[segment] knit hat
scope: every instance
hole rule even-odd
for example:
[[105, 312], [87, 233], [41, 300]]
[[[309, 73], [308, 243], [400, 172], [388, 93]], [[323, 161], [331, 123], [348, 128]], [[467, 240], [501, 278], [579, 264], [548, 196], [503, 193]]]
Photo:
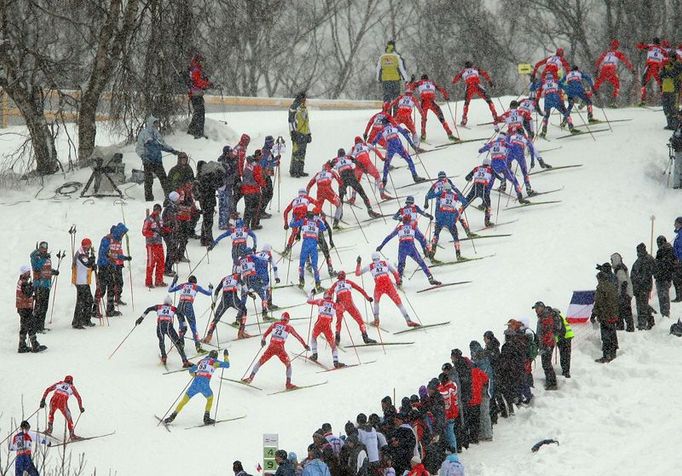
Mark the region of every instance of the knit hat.
[[168, 197], [171, 202], [175, 202], [179, 200], [180, 196], [179, 196], [178, 192], [174, 191], [169, 193]]

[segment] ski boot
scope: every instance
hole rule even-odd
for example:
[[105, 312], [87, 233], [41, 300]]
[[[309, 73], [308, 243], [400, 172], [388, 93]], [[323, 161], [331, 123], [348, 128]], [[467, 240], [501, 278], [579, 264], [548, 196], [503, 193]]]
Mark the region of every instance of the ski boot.
[[244, 329], [240, 329], [238, 332], [237, 337], [237, 339], [244, 339], [252, 337], [251, 335], [247, 333]]
[[468, 227], [464, 229], [467, 236], [467, 237], [471, 238], [475, 238], [479, 236], [477, 233], [470, 231], [472, 230]]
[[336, 332], [335, 335], [335, 341], [336, 345], [339, 345], [341, 337], [340, 333], [338, 332]]
[[205, 412], [203, 417], [203, 421], [205, 425], [211, 425], [216, 423], [216, 421], [210, 417], [209, 412]]
[[195, 345], [195, 349], [198, 355], [199, 354], [204, 354], [208, 353], [201, 345], [198, 341]]
[[298, 287], [301, 289], [303, 289], [305, 285], [305, 282], [303, 278], [300, 278], [299, 281]]
[[339, 274], [332, 268], [334, 267], [329, 266], [328, 269], [328, 273], [330, 277], [335, 277]]
[[552, 168], [552, 166], [546, 163], [542, 158], [538, 158], [538, 162], [541, 168], [544, 169], [548, 168], [546, 169]]
[[337, 361], [333, 363], [335, 369], [346, 367], [346, 364], [338, 361]]
[[70, 430], [69, 440], [72, 441], [78, 441], [84, 439], [80, 436], [75, 434], [74, 429]]
[[209, 329], [208, 333], [206, 335], [202, 340], [203, 343], [207, 344], [211, 342], [212, 338], [213, 329]]
[[520, 192], [518, 192], [517, 195], [517, 199], [519, 202], [520, 203], [525, 205], [531, 203], [526, 199], [524, 198]]
[[503, 180], [498, 188], [498, 191], [504, 193], [506, 190], [506, 181]]
[[566, 127], [567, 123], [567, 118], [564, 117], [560, 123], [560, 126], [562, 129]]
[[49, 422], [46, 430], [44, 430], [44, 433], [48, 435], [51, 435], [53, 430], [53, 423], [51, 422]]
[[367, 213], [368, 211], [368, 215], [372, 218], [380, 218], [381, 216], [381, 214], [375, 211], [370, 208], [368, 208]]
[[253, 380], [254, 376], [252, 375], [249, 376], [244, 378], [243, 377], [242, 382], [243, 382], [250, 385]]
[[281, 252], [282, 256], [286, 256], [290, 253], [291, 249], [291, 247], [290, 245], [286, 245], [282, 253]]
[[319, 281], [315, 283], [315, 294], [321, 293], [325, 291], [326, 288], [323, 287]]
[[298, 387], [290, 382], [287, 382], [285, 386], [286, 390], [294, 390], [298, 388]]
[[175, 271], [171, 270], [164, 272], [164, 275], [168, 277], [175, 277], [176, 275]]
[[541, 138], [546, 138], [547, 133], [547, 129], [546, 126], [543, 126], [541, 132], [537, 135]]
[[461, 139], [451, 134], [447, 136], [449, 141], [455, 142], [459, 142]]
[[262, 312], [262, 316], [263, 320], [267, 320], [269, 316], [268, 315], [268, 311], [265, 309], [263, 309]]
[[494, 225], [496, 224], [488, 219], [484, 221], [484, 225], [486, 228], [490, 228], [496, 226]]
[[376, 327], [380, 327], [380, 319], [377, 317], [375, 317], [372, 323], [373, 326]]
[[318, 353], [317, 352], [313, 352], [310, 356], [309, 359], [313, 361], [317, 361], [318, 357]]
[[441, 285], [442, 283], [434, 278], [432, 277], [434, 276], [429, 276], [428, 279], [429, 283], [434, 286]]
[[182, 366], [184, 368], [189, 368], [193, 366], [194, 364], [191, 362], [187, 360], [184, 360]]
[[380, 196], [381, 200], [390, 200], [394, 198], [386, 193], [385, 192], [382, 187], [380, 192]]
[[340, 228], [339, 223], [339, 219], [335, 218], [334, 218], [332, 227], [333, 227], [334, 230], [338, 230]]
[[161, 363], [165, 366], [167, 362], [167, 356], [163, 355], [165, 356], [161, 356], [160, 359]]
[[537, 195], [538, 192], [534, 191], [529, 185], [525, 187], [527, 188], [526, 189], [528, 197], [530, 197], [536, 195]]
[[367, 332], [363, 332], [362, 335], [363, 342], [366, 344], [375, 344], [376, 342], [377, 341], [370, 338], [369, 339]]
[[458, 261], [462, 261], [463, 259], [461, 255], [461, 251], [460, 250], [456, 250], [456, 260]]
[[463, 117], [460, 123], [460, 126], [465, 127], [466, 127], [467, 123], [467, 118], [465, 117]]
[[351, 206], [355, 204], [356, 198], [355, 196], [351, 196], [347, 201], [347, 203], [351, 205]]
[[411, 320], [407, 320], [406, 325], [411, 328], [419, 327], [422, 325], [418, 323]]
[[177, 414], [174, 410], [168, 417], [163, 420], [164, 425], [165, 424], [169, 424], [173, 422], [177, 415]]
[[414, 183], [421, 183], [426, 181], [426, 179], [417, 175], [418, 174], [415, 174], [412, 176]]
[[421, 142], [426, 141], [427, 137], [425, 133], [420, 135], [420, 140]]

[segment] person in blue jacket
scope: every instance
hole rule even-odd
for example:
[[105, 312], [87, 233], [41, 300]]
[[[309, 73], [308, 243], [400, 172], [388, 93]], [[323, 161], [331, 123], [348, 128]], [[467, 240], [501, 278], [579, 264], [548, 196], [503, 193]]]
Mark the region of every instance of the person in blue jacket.
[[682, 216], [676, 218], [674, 224], [675, 238], [673, 242], [673, 251], [678, 261], [673, 274], [673, 283], [676, 292], [676, 296], [671, 302], [682, 302]]
[[493, 169], [491, 165], [491, 159], [485, 156], [481, 165], [474, 168], [465, 176], [465, 180], [469, 182], [473, 181], [473, 185], [466, 198], [467, 202], [470, 202], [477, 198], [481, 198], [484, 208], [484, 221], [485, 227], [490, 227], [495, 225], [491, 221], [491, 205], [490, 192], [496, 179], [503, 180]]
[[110, 233], [106, 235], [101, 239], [99, 248], [97, 261], [98, 279], [96, 293], [96, 299], [98, 303], [106, 294], [107, 299], [106, 312], [106, 316], [110, 317], [115, 316], [120, 316], [121, 312], [115, 309], [115, 300], [119, 299], [123, 284], [122, 279], [122, 267], [124, 261], [131, 261], [131, 257], [123, 254], [123, 249], [122, 242], [124, 235], [129, 231], [124, 224], [120, 223], [110, 228]]
[[381, 252], [381, 250], [394, 236], [399, 236], [399, 244], [398, 253], [399, 257], [398, 268], [398, 273], [402, 279], [407, 256], [410, 256], [421, 268], [427, 277], [430, 284], [435, 285], [442, 284], [434, 279], [428, 267], [419, 253], [414, 243], [415, 239], [419, 242], [425, 255], [429, 255], [429, 247], [424, 236], [418, 228], [416, 224], [411, 221], [410, 215], [405, 215], [402, 222], [388, 235], [376, 249], [377, 252]]
[[[490, 152], [492, 169], [496, 176], [500, 176], [511, 182], [514, 186], [518, 201], [523, 204], [528, 203], [522, 196], [522, 190], [514, 174], [511, 173], [508, 164], [508, 157], [510, 145], [510, 140], [505, 131], [499, 131], [498, 137], [488, 143], [478, 150], [479, 154], [488, 151]], [[503, 192], [506, 190], [506, 181], [503, 180], [499, 190]]]
[[528, 196], [532, 196], [536, 194], [531, 187], [525, 155], [526, 148], [528, 148], [530, 154], [531, 162], [530, 169], [534, 168], [536, 158], [541, 165], [543, 161], [539, 155], [532, 142], [526, 136], [522, 127], [518, 127], [509, 137], [509, 145], [507, 159], [507, 166], [510, 171], [512, 167], [512, 162], [516, 162], [521, 170], [526, 190]]
[[204, 425], [214, 424], [215, 420], [210, 417], [210, 413], [213, 401], [213, 393], [210, 387], [210, 380], [215, 370], [219, 368], [230, 368], [229, 353], [227, 349], [223, 350], [224, 361], [218, 360], [218, 350], [211, 350], [210, 354], [188, 369], [194, 379], [175, 409], [168, 417], [164, 419], [164, 424], [169, 424], [174, 421], [178, 414], [194, 395], [201, 393], [206, 399], [203, 419]]
[[197, 284], [197, 278], [192, 274], [185, 283], [177, 284], [177, 275], [173, 283], [169, 288], [167, 292], [171, 293], [180, 292], [178, 308], [180, 312], [178, 319], [179, 321], [179, 335], [181, 339], [185, 336], [187, 329], [185, 322], [186, 318], [190, 326], [197, 353], [203, 353], [207, 352], [201, 346], [201, 342], [196, 325], [196, 318], [193, 306], [197, 293], [201, 293], [210, 297], [214, 286], [210, 283], [207, 290]]
[[141, 158], [144, 171], [144, 185], [145, 201], [153, 201], [154, 198], [152, 190], [154, 175], [156, 175], [160, 182], [165, 196], [172, 191], [162, 162], [162, 151], [178, 155], [179, 151], [166, 144], [159, 130], [159, 119], [151, 115], [146, 119], [145, 126], [139, 133], [136, 146], [136, 152]]
[[410, 195], [406, 197], [405, 205], [396, 211], [392, 218], [397, 221], [402, 221], [403, 217], [407, 215], [411, 217], [411, 222], [418, 222], [418, 215], [424, 216], [430, 220], [433, 220], [433, 216], [421, 208], [417, 205], [415, 205], [415, 201], [413, 196]]
[[37, 248], [30, 254], [31, 267], [33, 272], [33, 284], [35, 300], [34, 313], [36, 325], [36, 332], [45, 332], [45, 320], [49, 304], [49, 300], [52, 283], [52, 277], [58, 275], [60, 272], [52, 267], [51, 255], [48, 251], [48, 243], [45, 241], [41, 241]]
[[437, 249], [440, 233], [443, 228], [447, 229], [453, 238], [455, 251], [457, 260], [461, 260], [460, 242], [456, 225], [464, 208], [468, 207], [468, 202], [462, 194], [455, 191], [450, 183], [445, 183], [442, 188], [442, 192], [438, 192], [434, 189], [429, 191], [426, 197], [427, 200], [436, 199], [435, 212], [436, 223], [430, 249], [430, 253], [425, 253], [429, 258], [433, 259]]
[[249, 228], [245, 226], [243, 219], [237, 219], [234, 226], [230, 226], [225, 232], [220, 235], [209, 245], [208, 250], [212, 250], [224, 238], [229, 237], [232, 241], [232, 247], [231, 254], [233, 262], [233, 272], [237, 270], [238, 264], [240, 259], [247, 254], [247, 252], [250, 248], [247, 243], [249, 236], [253, 241], [252, 247], [255, 249], [257, 246], [257, 238], [254, 232]]
[[[559, 83], [565, 91], [568, 98], [568, 114], [570, 114], [574, 106], [576, 99], [581, 100], [587, 107], [587, 116], [589, 122], [594, 122], [593, 111], [593, 105], [591, 97], [591, 91], [594, 86], [593, 78], [588, 74], [580, 70], [578, 66], [574, 65], [571, 70]], [[562, 123], [562, 128], [565, 124], [566, 118]], [[586, 83], [590, 89], [584, 88]]]
[[[261, 308], [263, 319], [268, 319], [269, 302], [268, 301], [268, 290], [266, 282], [263, 279], [263, 266], [267, 271], [267, 258], [262, 257], [253, 250], [249, 249], [246, 255], [242, 257], [239, 263], [239, 270], [241, 274], [241, 279], [249, 291], [248, 295], [254, 300], [255, 307], [255, 296], [258, 295], [261, 299]], [[247, 294], [241, 294], [242, 307], [246, 307]], [[261, 274], [258, 273], [260, 268]]]
[[305, 284], [304, 272], [307, 260], [310, 259], [315, 281], [316, 292], [320, 292], [323, 290], [321, 286], [318, 265], [318, 245], [319, 233], [326, 231], [326, 226], [322, 220], [315, 218], [313, 211], [309, 210], [304, 218], [292, 220], [289, 225], [292, 228], [300, 228], [302, 243], [299, 264], [299, 287], [303, 288]]
[[261, 251], [255, 253], [256, 259], [255, 263], [257, 276], [263, 288], [265, 289], [267, 296], [268, 309], [274, 310], [278, 309], [278, 306], [272, 304], [272, 286], [270, 280], [270, 269], [272, 269], [275, 283], [279, 284], [281, 281], [278, 274], [278, 268], [276, 263], [272, 258], [272, 248], [270, 244], [264, 243]]
[[563, 116], [571, 133], [580, 133], [581, 131], [574, 128], [573, 122], [569, 112], [565, 106], [561, 96], [561, 91], [566, 89], [565, 83], [558, 82], [552, 73], [547, 73], [544, 80], [537, 89], [537, 98], [544, 97], [544, 115], [542, 123], [542, 129], [538, 137], [545, 138], [547, 133], [547, 127], [552, 109], [557, 109]]
[[387, 151], [385, 157], [382, 178], [382, 184], [385, 187], [393, 156], [397, 154], [405, 160], [412, 175], [414, 182], [417, 183], [425, 181], [426, 179], [417, 175], [416, 169], [413, 161], [409, 154], [405, 149], [400, 139], [401, 134], [413, 149], [417, 151], [417, 147], [413, 142], [408, 130], [400, 126], [395, 126], [391, 124], [387, 118], [382, 118], [383, 128], [375, 137], [372, 141], [372, 145], [376, 145], [380, 140], [385, 140]]

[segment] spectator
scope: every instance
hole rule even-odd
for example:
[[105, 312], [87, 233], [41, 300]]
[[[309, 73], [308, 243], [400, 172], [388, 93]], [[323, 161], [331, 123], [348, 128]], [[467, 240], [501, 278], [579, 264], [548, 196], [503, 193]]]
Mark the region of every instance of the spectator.
[[637, 328], [640, 330], [647, 330], [651, 329], [654, 320], [649, 302], [649, 297], [653, 287], [653, 278], [656, 264], [655, 260], [647, 251], [644, 243], [639, 243], [636, 248], [637, 252], [637, 259], [634, 263], [631, 272], [631, 278], [637, 310]]
[[188, 92], [193, 111], [191, 120], [188, 127], [188, 134], [192, 135], [195, 139], [205, 137], [204, 132], [205, 115], [204, 92], [205, 90], [213, 87], [213, 83], [208, 79], [203, 70], [203, 66], [204, 56], [200, 53], [196, 53], [192, 59], [189, 68], [189, 90]]
[[411, 468], [407, 476], [430, 476], [430, 472], [426, 470], [422, 461], [418, 456], [411, 457], [410, 464]]
[[654, 273], [660, 312], [662, 316], [670, 318], [670, 289], [674, 272], [677, 263], [672, 245], [668, 243], [665, 237], [661, 235], [657, 237], [656, 243], [658, 248], [656, 254], [656, 264]]
[[250, 476], [244, 469], [242, 463], [238, 460], [233, 462], [233, 471], [235, 475], [236, 476]]
[[181, 238], [180, 222], [178, 218], [179, 209], [178, 204], [179, 196], [178, 192], [173, 191], [168, 196], [161, 214], [162, 231], [162, 235], [166, 245], [165, 268], [164, 275], [171, 277], [177, 276], [172, 267], [178, 262], [181, 257], [179, 254], [182, 237]]
[[601, 333], [603, 356], [595, 361], [599, 363], [607, 363], [616, 358], [616, 352], [618, 348], [618, 343], [616, 331], [618, 304], [617, 293], [615, 288], [609, 280], [608, 276], [602, 271], [598, 271], [597, 278], [598, 282], [595, 295], [595, 300], [591, 320], [594, 324], [595, 319], [599, 322]]
[[520, 402], [521, 398], [520, 393], [521, 383], [524, 378], [524, 363], [525, 355], [520, 353], [517, 345], [515, 345], [514, 338], [512, 334], [505, 332], [505, 343], [501, 346], [499, 361], [499, 377], [497, 381], [497, 387], [502, 397], [501, 402], [501, 413], [504, 418], [507, 415], [514, 415], [514, 404]]
[[446, 421], [446, 438], [450, 452], [457, 452], [457, 442], [455, 429], [457, 425], [457, 421], [459, 417], [459, 406], [457, 398], [457, 389], [454, 383], [451, 382], [448, 374], [444, 370], [439, 376], [440, 385], [439, 390], [444, 402], [445, 415]]
[[557, 390], [556, 375], [551, 360], [556, 340], [557, 328], [557, 321], [554, 310], [550, 307], [546, 307], [543, 302], [539, 301], [531, 308], [535, 310], [538, 320], [536, 334], [538, 338], [539, 351], [546, 379], [545, 390]]
[[389, 449], [395, 470], [396, 474], [401, 475], [406, 471], [410, 469], [410, 460], [414, 455], [416, 444], [416, 438], [413, 430], [407, 422], [407, 416], [403, 414], [396, 414], [394, 417], [394, 424], [395, 430], [389, 438]]
[[219, 190], [218, 197], [219, 215], [219, 230], [228, 230], [230, 217], [235, 213], [235, 201], [234, 199], [235, 183], [239, 180], [237, 158], [231, 146], [228, 145], [223, 148], [223, 154], [218, 158], [218, 162], [222, 164], [225, 169], [224, 185]]
[[321, 452], [314, 444], [308, 445], [308, 456], [305, 462], [302, 474], [304, 476], [331, 476], [329, 469], [325, 463], [321, 459]]
[[263, 227], [259, 224], [260, 217], [262, 190], [266, 185], [261, 168], [258, 162], [260, 154], [258, 149], [255, 155], [246, 157], [246, 162], [243, 169], [240, 192], [243, 197], [245, 202], [244, 215], [244, 222], [245, 226], [253, 230], [257, 230]]
[[53, 276], [57, 276], [60, 272], [52, 267], [51, 255], [48, 251], [48, 243], [45, 241], [41, 241], [36, 249], [30, 255], [31, 267], [33, 271], [34, 305], [33, 312], [36, 326], [34, 332], [41, 333], [45, 333], [45, 321], [48, 308]]
[[664, 113], [666, 117], [666, 125], [664, 129], [673, 130], [677, 129], [677, 117], [678, 113], [676, 104], [679, 91], [679, 77], [682, 73], [682, 64], [678, 62], [676, 55], [673, 51], [668, 58], [661, 69], [660, 73], [661, 87], [661, 102]]
[[488, 377], [481, 369], [474, 367], [471, 370], [471, 397], [467, 404], [467, 408], [465, 416], [469, 438], [469, 442], [475, 444], [479, 443], [481, 411], [481, 404], [485, 387], [488, 382]]
[[[674, 253], [677, 261], [674, 274], [673, 275], [673, 282], [676, 294], [672, 302], [682, 302], [682, 216], [676, 218], [674, 224], [675, 238], [673, 244]], [[682, 156], [681, 158], [680, 157], [682, 163]]]
[[522, 377], [518, 382], [519, 402], [527, 404], [532, 400], [533, 396], [531, 389], [533, 387], [532, 368], [532, 363], [538, 355], [538, 349], [537, 340], [534, 332], [526, 327], [521, 321], [512, 319], [507, 323], [508, 327], [504, 334], [510, 333], [510, 343], [515, 347], [515, 351], [523, 362], [522, 373]]
[[464, 476], [464, 468], [462, 464], [459, 460], [457, 454], [452, 454], [447, 456], [440, 469], [438, 473], [439, 476]]
[[322, 432], [324, 437], [329, 444], [333, 451], [336, 456], [338, 457], [343, 446], [344, 442], [339, 437], [335, 436], [332, 432], [332, 426], [328, 423], [324, 423], [321, 427]]
[[492, 394], [490, 401], [490, 408], [491, 422], [493, 425], [497, 423], [498, 415], [504, 410], [503, 418], [507, 418], [508, 414], [504, 400], [499, 388], [500, 370], [499, 362], [500, 354], [500, 343], [492, 331], [489, 330], [484, 333], [483, 337], [485, 346], [484, 350], [491, 364], [493, 371], [493, 378], [494, 382]]
[[674, 153], [674, 162], [672, 172], [673, 177], [672, 184], [673, 189], [678, 189], [682, 188], [682, 117], [682, 113], [677, 113], [677, 125], [673, 134], [669, 140], [670, 147]]
[[144, 221], [142, 230], [142, 234], [145, 238], [147, 259], [145, 279], [145, 286], [149, 288], [168, 286], [163, 280], [163, 276], [165, 268], [165, 261], [163, 245], [163, 225], [161, 217], [162, 208], [160, 204], [155, 204], [152, 209], [152, 213], [147, 216]]
[[376, 414], [369, 414], [369, 423], [377, 432], [377, 438], [379, 449], [380, 451], [384, 451], [388, 445], [387, 439], [385, 435], [386, 425], [382, 425], [380, 417]]
[[378, 465], [380, 460], [378, 439], [376, 430], [370, 425], [368, 423], [367, 417], [363, 412], [357, 415], [356, 420], [359, 440], [366, 448], [370, 468], [376, 468]]
[[290, 134], [292, 142], [292, 155], [290, 167], [290, 175], [293, 177], [306, 177], [310, 175], [304, 172], [305, 159], [307, 146], [313, 140], [310, 131], [308, 112], [306, 105], [306, 96], [305, 92], [300, 92], [295, 98], [289, 109], [289, 114], [288, 118]]
[[275, 145], [274, 137], [268, 134], [265, 139], [261, 153], [259, 165], [261, 166], [265, 186], [262, 191], [262, 195], [261, 212], [260, 211], [261, 218], [267, 219], [273, 216], [265, 211], [274, 196], [274, 189], [273, 180], [276, 170], [280, 164], [281, 157], [280, 146], [273, 154], [273, 148]]
[[77, 250], [72, 259], [72, 284], [76, 285], [77, 296], [72, 325], [73, 328], [82, 329], [86, 326], [91, 327], [95, 325], [91, 320], [94, 302], [91, 290], [92, 273], [96, 266], [96, 261], [92, 247], [92, 241], [88, 238], [84, 238], [81, 243], [81, 247]]
[[397, 476], [392, 462], [390, 453], [387, 451], [382, 451], [382, 457], [381, 462], [378, 473], [379, 476]]
[[389, 40], [385, 48], [385, 52], [379, 58], [377, 63], [376, 80], [382, 83], [383, 93], [383, 103], [390, 103], [400, 95], [401, 87], [401, 81], [406, 81], [408, 76], [403, 59], [395, 50], [395, 40]]
[[[39, 352], [47, 349], [47, 347], [39, 344], [36, 335], [36, 319], [33, 311], [34, 301], [33, 295], [35, 290], [31, 281], [31, 267], [27, 265], [23, 265], [20, 269], [20, 274], [16, 289], [16, 308], [20, 318], [20, 325], [18, 353]], [[25, 341], [28, 336], [31, 347], [29, 348]]]
[[294, 452], [289, 452], [288, 456], [288, 460], [292, 465], [295, 471], [295, 475], [297, 476], [301, 476], [302, 474], [302, 467], [299, 463], [298, 461], [297, 454]]
[[168, 183], [171, 190], [179, 191], [185, 184], [193, 182], [196, 177], [192, 168], [189, 164], [189, 158], [187, 154], [183, 152], [179, 152], [177, 156], [177, 164], [171, 168], [168, 173]]
[[165, 143], [159, 131], [159, 120], [151, 114], [147, 119], [144, 127], [141, 131], [138, 136], [136, 147], [136, 153], [141, 157], [144, 173], [144, 185], [145, 201], [154, 201], [153, 191], [152, 190], [154, 175], [159, 179], [165, 197], [171, 190], [162, 161], [161, 151], [169, 152], [179, 156], [179, 152]]
[[617, 329], [623, 330], [624, 328], [628, 332], [634, 332], [634, 324], [631, 305], [633, 294], [633, 286], [629, 276], [627, 266], [625, 266], [619, 253], [615, 253], [611, 255], [611, 261], [617, 280], [617, 289], [619, 296], [619, 310], [618, 312], [619, 320], [617, 324]]
[[395, 407], [390, 396], [385, 396], [381, 401], [381, 406], [383, 414], [383, 418], [384, 424], [389, 427], [393, 425], [393, 419], [397, 412]]
[[197, 164], [197, 179], [196, 186], [199, 203], [201, 208], [202, 222], [200, 244], [203, 246], [209, 246], [213, 241], [213, 217], [217, 203], [216, 200], [216, 193], [220, 188], [224, 186], [225, 174], [225, 168], [218, 162], [213, 161], [206, 163], [200, 160]]
[[486, 441], [491, 441], [493, 437], [492, 424], [490, 413], [490, 397], [494, 390], [493, 369], [487, 355], [478, 341], [471, 341], [470, 345], [471, 359], [474, 365], [485, 373], [488, 379], [487, 383], [484, 385], [482, 398], [480, 408], [480, 435], [479, 439]]
[[571, 360], [572, 340], [574, 336], [572, 329], [565, 316], [561, 312], [556, 309], [554, 310], [562, 322], [561, 330], [557, 336], [557, 345], [559, 352], [560, 363], [562, 371], [562, 375], [566, 378], [571, 378], [570, 372]]
[[359, 440], [358, 435], [353, 434], [347, 438], [344, 447], [348, 447], [347, 473], [350, 476], [368, 476], [369, 472], [369, 465], [368, 456], [365, 445]]

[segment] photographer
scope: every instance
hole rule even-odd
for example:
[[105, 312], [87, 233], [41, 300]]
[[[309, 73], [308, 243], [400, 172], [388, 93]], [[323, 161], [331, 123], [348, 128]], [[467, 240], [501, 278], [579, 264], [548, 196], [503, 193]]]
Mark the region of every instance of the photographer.
[[682, 188], [682, 113], [678, 112], [677, 117], [675, 130], [669, 141], [670, 154], [673, 162], [672, 171], [673, 176], [672, 185], [673, 189], [678, 189]]
[[202, 246], [209, 246], [213, 241], [213, 236], [212, 232], [213, 224], [213, 217], [216, 205], [216, 191], [225, 185], [225, 176], [226, 172], [223, 165], [214, 161], [209, 162], [199, 161], [197, 164], [197, 179], [196, 184], [197, 196], [202, 212], [203, 217], [200, 242]]

